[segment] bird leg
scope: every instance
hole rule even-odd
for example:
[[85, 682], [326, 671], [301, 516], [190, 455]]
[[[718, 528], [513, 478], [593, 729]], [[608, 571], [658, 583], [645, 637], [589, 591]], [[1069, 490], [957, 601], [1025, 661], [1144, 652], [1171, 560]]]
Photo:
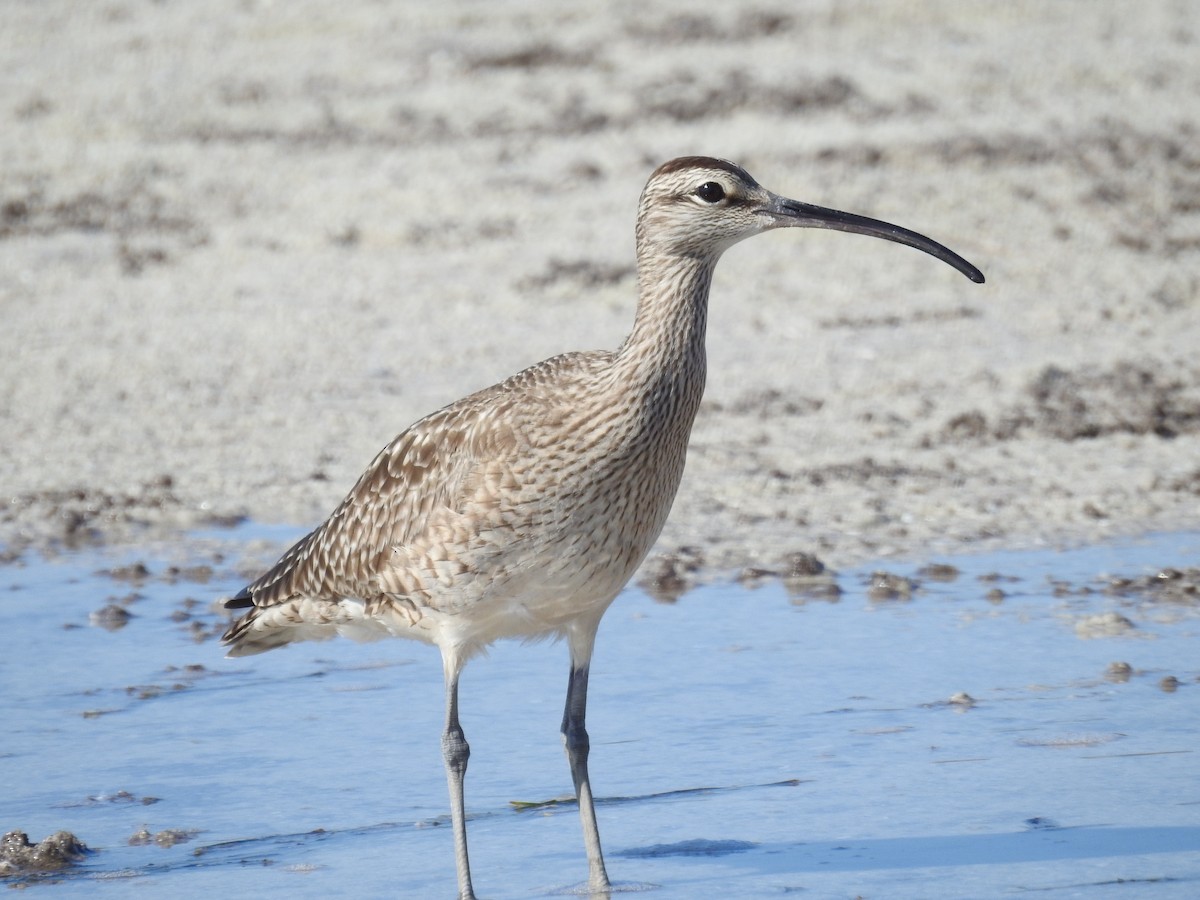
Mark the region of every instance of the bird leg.
[[458, 900], [475, 900], [470, 873], [466, 832], [464, 793], [464, 779], [470, 753], [469, 747], [458, 719], [458, 690], [459, 666], [454, 666], [444, 660], [446, 685], [446, 726], [441, 740], [449, 789], [458, 881]]
[[562, 727], [564, 744], [571, 771], [578, 802], [589, 866], [589, 887], [592, 891], [605, 892], [606, 897], [610, 886], [604, 863], [587, 766], [590, 744], [585, 725], [587, 688], [589, 669], [587, 664], [577, 665], [573, 662], [569, 680]]

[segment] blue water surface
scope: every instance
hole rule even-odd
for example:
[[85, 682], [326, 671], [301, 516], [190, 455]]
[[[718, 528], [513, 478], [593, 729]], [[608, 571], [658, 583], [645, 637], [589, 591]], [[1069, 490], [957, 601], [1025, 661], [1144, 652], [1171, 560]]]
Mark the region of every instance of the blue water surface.
[[[946, 582], [917, 574], [921, 564], [885, 563], [839, 574], [840, 598], [823, 600], [770, 577], [754, 590], [733, 582], [701, 587], [668, 604], [630, 588], [617, 600], [601, 627], [588, 698], [592, 777], [610, 874], [622, 888], [662, 898], [857, 897], [1195, 897], [1200, 888], [1200, 605], [1105, 589], [1110, 580], [1200, 564], [1200, 534], [1176, 534], [1083, 548], [940, 558], [958, 571]], [[54, 896], [451, 897], [456, 887], [441, 754], [442, 684], [436, 650], [407, 642], [303, 644], [249, 659], [225, 660], [214, 636], [224, 619], [214, 602], [245, 583], [239, 564], [209, 550], [212, 535], [198, 535], [191, 546], [31, 557], [0, 570], [0, 624], [7, 639], [0, 665], [0, 830], [23, 829], [34, 842], [59, 829], [71, 830], [95, 852], [64, 874], [8, 882]], [[473, 751], [466, 787], [473, 869], [481, 898], [524, 898], [572, 893], [586, 877], [586, 862], [558, 730], [568, 667], [563, 645], [506, 643], [468, 666], [461, 686], [462, 722]], [[868, 594], [876, 567], [920, 583], [908, 598]], [[112, 631], [91, 620], [110, 601], [134, 616]], [[113, 577], [110, 570], [143, 562], [144, 578]], [[245, 526], [245, 538], [298, 536]], [[175, 570], [189, 562], [209, 564], [212, 576]]]

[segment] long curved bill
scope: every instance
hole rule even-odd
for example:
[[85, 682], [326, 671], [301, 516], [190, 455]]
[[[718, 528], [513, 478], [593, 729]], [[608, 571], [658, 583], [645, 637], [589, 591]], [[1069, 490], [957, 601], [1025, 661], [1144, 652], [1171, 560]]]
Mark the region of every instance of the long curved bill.
[[772, 203], [759, 211], [773, 218], [779, 226], [820, 228], [868, 235], [916, 248], [952, 266], [975, 283], [985, 283], [984, 274], [968, 261], [941, 244], [923, 235], [905, 228], [867, 217], [818, 206], [772, 195]]

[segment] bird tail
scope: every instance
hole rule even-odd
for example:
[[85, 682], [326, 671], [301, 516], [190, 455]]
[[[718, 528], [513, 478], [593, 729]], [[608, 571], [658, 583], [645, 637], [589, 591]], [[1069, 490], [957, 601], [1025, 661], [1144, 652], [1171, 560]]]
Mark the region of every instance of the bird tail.
[[363, 602], [350, 599], [332, 600], [298, 597], [262, 606], [256, 605], [247, 588], [225, 602], [226, 608], [237, 609], [250, 608], [246, 613], [232, 623], [220, 640], [228, 648], [227, 657], [238, 657], [259, 654], [297, 641], [312, 640], [328, 640], [341, 633], [357, 640], [372, 640], [388, 636], [388, 632], [383, 623], [366, 616]]

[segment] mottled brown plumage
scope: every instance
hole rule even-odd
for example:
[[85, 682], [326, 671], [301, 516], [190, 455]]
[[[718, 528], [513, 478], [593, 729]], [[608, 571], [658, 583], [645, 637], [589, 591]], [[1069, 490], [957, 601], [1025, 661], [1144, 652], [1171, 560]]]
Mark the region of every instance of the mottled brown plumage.
[[642, 562], [663, 527], [682, 475], [688, 438], [704, 387], [707, 300], [714, 266], [725, 249], [748, 236], [773, 228], [799, 225], [861, 232], [918, 247], [982, 282], [977, 270], [942, 246], [896, 226], [791, 201], [769, 193], [732, 162], [689, 156], [666, 163], [652, 175], [640, 199], [637, 223], [639, 301], [633, 330], [617, 351], [570, 353], [549, 359], [419, 420], [381, 451], [331, 517], [287, 552], [272, 568], [226, 604], [248, 610], [223, 636], [232, 657], [262, 652], [295, 640], [330, 637], [410, 637], [437, 645], [442, 652], [447, 688], [447, 721], [443, 741], [452, 803], [460, 897], [472, 897], [461, 786], [469, 752], [456, 716], [459, 672], [469, 657], [500, 637], [566, 637], [573, 662], [562, 729], [583, 819], [592, 890], [608, 890], [587, 775], [588, 740], [584, 724], [588, 667], [599, 619]]

